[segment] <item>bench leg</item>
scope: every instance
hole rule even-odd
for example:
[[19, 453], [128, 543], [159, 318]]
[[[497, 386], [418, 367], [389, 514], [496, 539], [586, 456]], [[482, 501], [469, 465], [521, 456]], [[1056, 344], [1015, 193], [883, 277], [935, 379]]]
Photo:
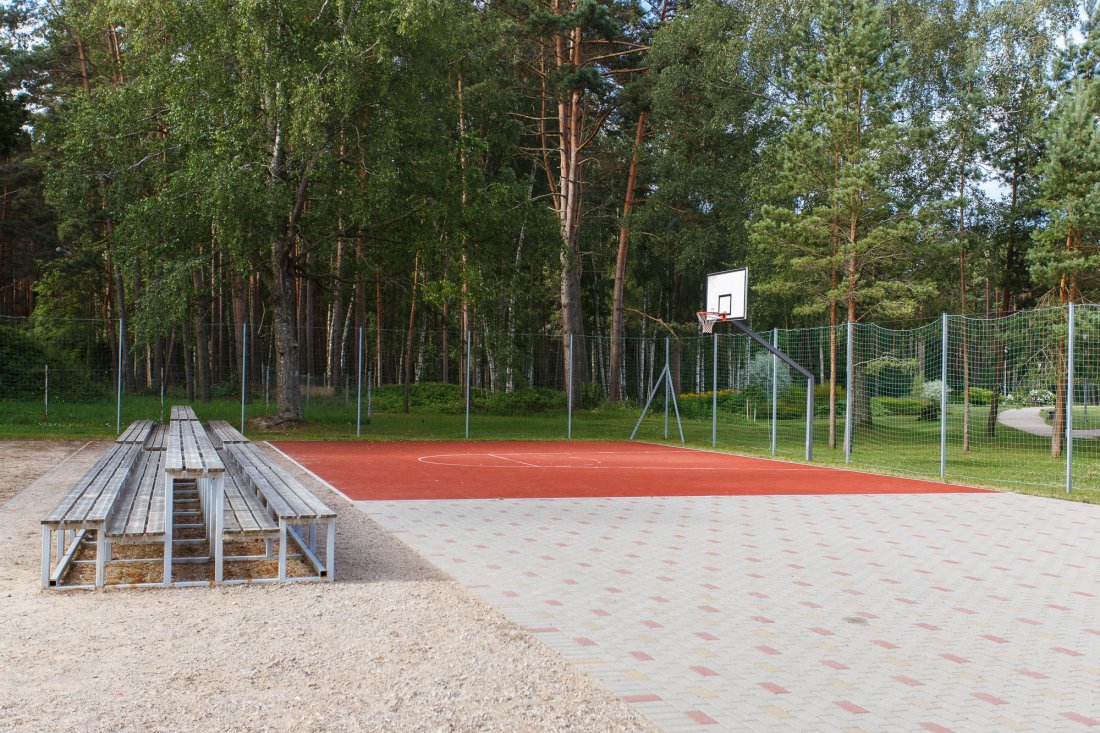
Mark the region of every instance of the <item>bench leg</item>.
[[[45, 589], [49, 587], [51, 540], [51, 529], [47, 526], [43, 526], [42, 531], [41, 588]], [[60, 530], [59, 535], [63, 536], [64, 530]], [[59, 552], [58, 556], [61, 557], [63, 553]]]
[[336, 518], [331, 518], [327, 524], [326, 561], [326, 578], [328, 582], [334, 582], [335, 578], [334, 562], [335, 560], [335, 552]]
[[286, 519], [279, 518], [279, 545], [278, 568], [278, 578], [281, 582], [286, 580], [287, 560], [287, 543], [288, 537]]
[[165, 534], [164, 547], [163, 584], [167, 587], [172, 583], [172, 560], [174, 493], [174, 479], [166, 472], [163, 479], [165, 486], [165, 518], [164, 522]]
[[273, 540], [269, 539], [265, 539], [265, 558], [270, 559], [273, 555]]
[[96, 529], [96, 549], [95, 572], [95, 587], [100, 588], [105, 586], [105, 566], [107, 547], [104, 527], [100, 527]]
[[67, 534], [66, 530], [61, 530], [57, 532], [57, 557], [59, 558], [64, 556], [66, 547], [66, 538]]
[[215, 584], [222, 584], [224, 577], [224, 505], [225, 501], [224, 480], [224, 474], [219, 474], [217, 478], [212, 482], [214, 494], [213, 502], [214, 508], [214, 532]]

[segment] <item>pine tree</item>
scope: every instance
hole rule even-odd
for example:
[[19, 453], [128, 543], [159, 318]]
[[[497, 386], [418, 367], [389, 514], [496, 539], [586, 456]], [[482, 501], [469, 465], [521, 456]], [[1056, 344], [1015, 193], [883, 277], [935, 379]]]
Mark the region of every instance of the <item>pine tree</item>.
[[[1100, 283], [1100, 81], [1096, 78], [1100, 67], [1100, 13], [1095, 3], [1090, 3], [1089, 16], [1083, 28], [1084, 42], [1069, 46], [1059, 60], [1057, 78], [1059, 97], [1046, 126], [1046, 146], [1044, 158], [1039, 167], [1041, 202], [1047, 212], [1048, 226], [1035, 234], [1036, 244], [1030, 257], [1032, 275], [1037, 282], [1048, 287], [1061, 305], [1080, 301], [1084, 292], [1092, 292]], [[1058, 382], [1051, 448], [1053, 458], [1061, 454], [1066, 414], [1065, 389], [1067, 344], [1063, 335], [1058, 348]]]

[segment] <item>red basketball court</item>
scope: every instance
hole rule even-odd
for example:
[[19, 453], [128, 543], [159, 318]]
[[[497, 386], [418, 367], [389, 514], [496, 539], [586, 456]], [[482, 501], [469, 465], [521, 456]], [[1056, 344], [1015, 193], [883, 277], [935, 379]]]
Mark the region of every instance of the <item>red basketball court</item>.
[[627, 442], [354, 442], [280, 441], [274, 445], [354, 500], [534, 498], [657, 496], [876, 494], [974, 493], [982, 490], [920, 480], [882, 476], [837, 469], [668, 446]]

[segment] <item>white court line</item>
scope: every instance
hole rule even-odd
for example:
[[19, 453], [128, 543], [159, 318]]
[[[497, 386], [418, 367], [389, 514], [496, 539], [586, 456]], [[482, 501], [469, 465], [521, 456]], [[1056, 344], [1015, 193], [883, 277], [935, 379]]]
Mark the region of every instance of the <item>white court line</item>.
[[[556, 464], [532, 464], [492, 453], [457, 453], [455, 454], [435, 454], [418, 457], [417, 461], [427, 465], [492, 469], [523, 467], [541, 469], [573, 469], [618, 470], [702, 471], [735, 471], [739, 469], [729, 466], [667, 466], [627, 465]], [[482, 457], [490, 457], [512, 461], [517, 465], [468, 463], [442, 459], [475, 459]], [[814, 471], [821, 467], [792, 465], [788, 467], [780, 468], [769, 467], [764, 470], [780, 472], [799, 472]], [[579, 455], [577, 454], [523, 454], [516, 455]], [[625, 452], [618, 455], [637, 455], [630, 452]], [[604, 452], [605, 456], [611, 452]]]
[[351, 504], [355, 505], [355, 501], [348, 496], [341, 490], [330, 483], [303, 465], [295, 459], [280, 449], [269, 441], [263, 441], [265, 445], [270, 447], [293, 464], [324, 486], [343, 498]]
[[[539, 467], [538, 465], [522, 461], [493, 453], [483, 454], [492, 457], [497, 458], [502, 460], [511, 461], [520, 465], [530, 467]], [[522, 455], [528, 455], [526, 454], [519, 454]]]

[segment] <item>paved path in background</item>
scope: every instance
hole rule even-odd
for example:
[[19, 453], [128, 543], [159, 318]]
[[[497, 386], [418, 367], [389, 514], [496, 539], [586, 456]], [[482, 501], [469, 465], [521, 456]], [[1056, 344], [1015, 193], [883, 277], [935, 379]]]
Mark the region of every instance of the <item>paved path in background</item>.
[[946, 495], [685, 497], [356, 502], [367, 514], [669, 731], [1100, 731], [1100, 506], [993, 493]]
[[[1042, 411], [1053, 409], [1049, 407], [1029, 407], [1004, 410], [998, 413], [998, 422], [1008, 427], [1042, 437], [1051, 437], [1053, 433], [1053, 428], [1042, 416]], [[1082, 430], [1074, 429], [1072, 433], [1075, 439], [1100, 439], [1100, 429]]]

